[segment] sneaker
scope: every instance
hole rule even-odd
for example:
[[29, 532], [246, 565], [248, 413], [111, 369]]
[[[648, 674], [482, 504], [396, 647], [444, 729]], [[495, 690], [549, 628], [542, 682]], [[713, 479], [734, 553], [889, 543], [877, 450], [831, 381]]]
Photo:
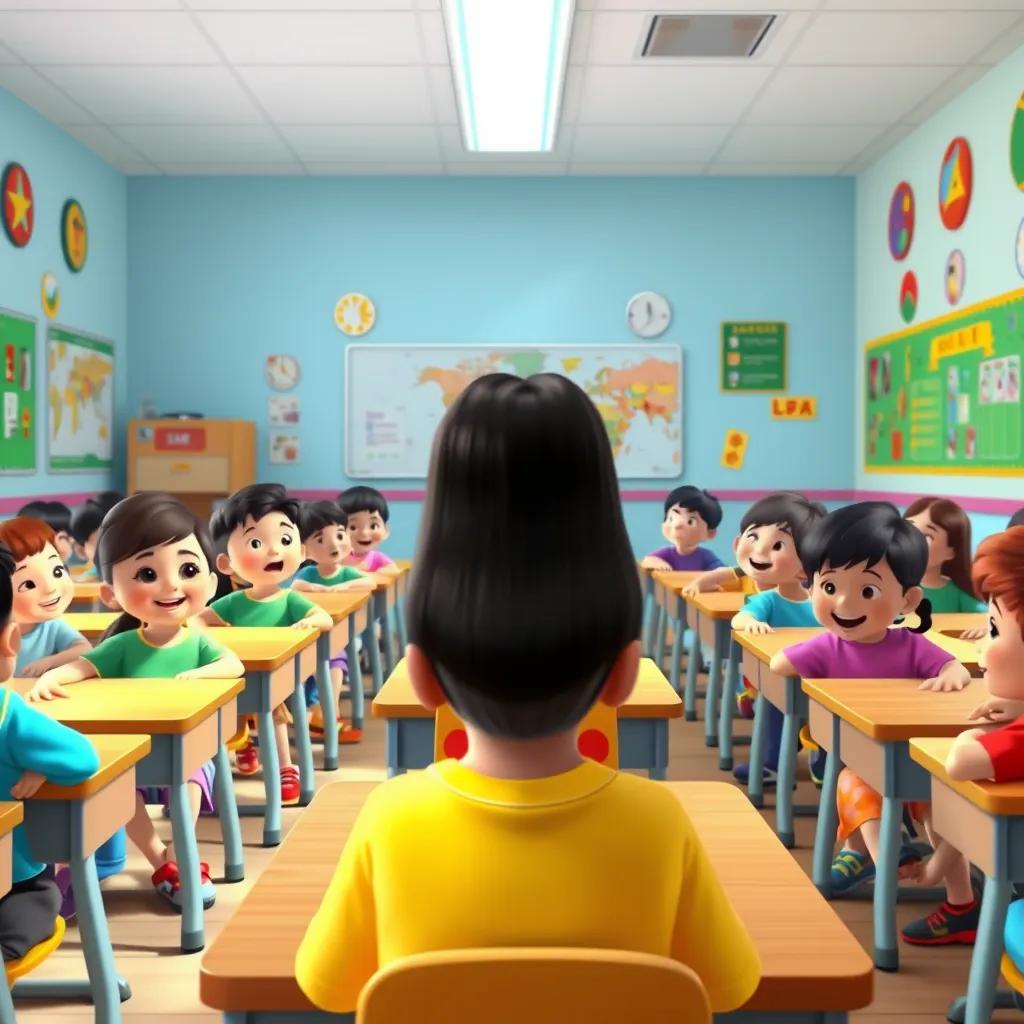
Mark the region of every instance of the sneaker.
[[808, 765], [810, 777], [815, 786], [822, 789], [826, 761], [827, 757], [827, 752], [819, 749], [812, 752], [808, 759]]
[[954, 907], [947, 902], [943, 902], [936, 911], [924, 918], [909, 923], [902, 931], [903, 940], [909, 944], [920, 945], [947, 945], [958, 944], [971, 945], [975, 943], [980, 916], [980, 901], [975, 899], [968, 907]]
[[[749, 763], [741, 763], [736, 765], [733, 771], [734, 778], [746, 786], [749, 782], [750, 767]], [[777, 771], [763, 765], [762, 770], [762, 784], [765, 788], [774, 787], [777, 782]]]
[[[183, 899], [179, 870], [176, 862], [166, 861], [150, 878], [157, 892], [179, 911], [182, 909]], [[204, 910], [209, 909], [214, 905], [216, 898], [215, 890], [210, 876], [208, 863], [200, 861], [200, 892]]]
[[239, 775], [248, 776], [258, 773], [261, 767], [258, 753], [251, 740], [246, 745], [238, 750], [235, 755], [235, 766]]
[[757, 696], [757, 691], [750, 686], [745, 679], [743, 682], [743, 689], [738, 692], [736, 696], [736, 702], [739, 715], [743, 718], [749, 720], [753, 720], [755, 716], [755, 704]]
[[281, 790], [281, 801], [283, 806], [292, 806], [298, 804], [300, 797], [300, 776], [297, 766], [289, 765], [280, 768]]
[[873, 861], [867, 856], [845, 847], [835, 857], [832, 863], [830, 875], [830, 886], [833, 894], [840, 895], [852, 892], [868, 881], [874, 878], [876, 870]]
[[354, 744], [360, 742], [363, 736], [363, 730], [352, 725], [351, 721], [344, 719], [339, 721], [338, 736], [339, 744], [346, 745]]

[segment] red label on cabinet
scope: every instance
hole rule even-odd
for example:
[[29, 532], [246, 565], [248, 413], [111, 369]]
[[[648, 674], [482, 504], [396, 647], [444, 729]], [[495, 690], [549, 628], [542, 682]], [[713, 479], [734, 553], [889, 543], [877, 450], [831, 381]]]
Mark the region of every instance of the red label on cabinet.
[[159, 451], [203, 451], [206, 446], [206, 439], [205, 430], [201, 428], [179, 428], [157, 428], [155, 435], [155, 449]]

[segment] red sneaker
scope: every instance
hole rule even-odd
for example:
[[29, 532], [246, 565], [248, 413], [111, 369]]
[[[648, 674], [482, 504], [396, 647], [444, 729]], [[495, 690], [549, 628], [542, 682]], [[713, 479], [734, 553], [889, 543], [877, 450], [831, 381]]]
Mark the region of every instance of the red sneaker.
[[300, 797], [300, 776], [297, 766], [289, 765], [280, 769], [281, 789], [281, 801], [283, 806], [292, 806], [298, 804]]
[[236, 752], [235, 759], [235, 766], [239, 775], [248, 776], [255, 774], [260, 771], [261, 766], [259, 756], [256, 748], [250, 740], [247, 744]]
[[343, 719], [339, 721], [338, 734], [338, 738], [339, 744], [346, 745], [354, 744], [361, 741], [363, 734], [363, 730], [353, 726], [350, 720]]

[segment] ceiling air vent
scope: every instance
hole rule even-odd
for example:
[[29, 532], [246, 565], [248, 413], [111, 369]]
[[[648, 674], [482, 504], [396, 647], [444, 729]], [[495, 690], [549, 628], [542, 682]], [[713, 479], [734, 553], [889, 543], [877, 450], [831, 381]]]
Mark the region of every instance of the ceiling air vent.
[[670, 14], [654, 15], [640, 54], [641, 58], [736, 59], [753, 57], [776, 19], [776, 14]]

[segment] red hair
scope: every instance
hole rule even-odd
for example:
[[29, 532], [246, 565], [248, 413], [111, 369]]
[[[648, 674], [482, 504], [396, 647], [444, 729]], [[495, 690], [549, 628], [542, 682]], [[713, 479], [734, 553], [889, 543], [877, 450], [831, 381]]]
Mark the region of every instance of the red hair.
[[26, 558], [42, 552], [47, 544], [57, 547], [54, 529], [41, 520], [26, 516], [20, 516], [0, 524], [0, 542], [10, 550], [16, 562], [20, 562]]
[[980, 544], [973, 565], [972, 577], [976, 591], [986, 600], [995, 599], [1006, 612], [1014, 613], [1018, 624], [1024, 634], [1024, 526], [1018, 526], [987, 538]]

